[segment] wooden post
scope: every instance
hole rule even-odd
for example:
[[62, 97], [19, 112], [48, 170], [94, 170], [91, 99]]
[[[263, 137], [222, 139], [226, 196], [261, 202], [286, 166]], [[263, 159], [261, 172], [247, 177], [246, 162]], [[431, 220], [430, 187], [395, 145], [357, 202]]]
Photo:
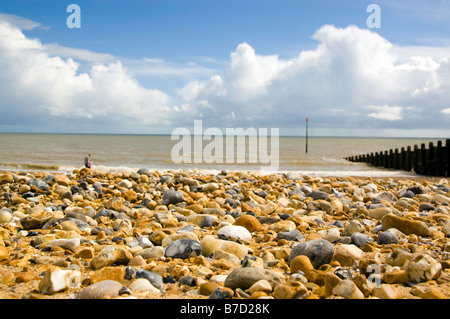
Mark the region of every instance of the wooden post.
[[398, 169], [400, 168], [399, 162], [400, 164], [399, 156], [399, 152], [398, 148], [395, 148], [394, 155], [393, 164], [393, 168], [397, 170]]
[[400, 169], [405, 170], [406, 166], [406, 151], [404, 147], [402, 147], [400, 153], [400, 165], [399, 163]]
[[421, 144], [420, 155], [420, 167], [421, 175], [426, 175], [428, 174], [426, 164], [427, 152], [426, 147], [424, 143]]
[[444, 176], [449, 177], [450, 177], [450, 139], [448, 139], [446, 140], [445, 153], [445, 172]]
[[388, 166], [387, 168], [392, 169], [394, 165], [394, 160], [393, 162], [394, 157], [393, 155], [393, 151], [391, 148], [389, 151]]
[[419, 163], [420, 158], [419, 160], [420, 155], [418, 146], [416, 145], [414, 145], [414, 153], [413, 164], [413, 168], [415, 172], [415, 173], [420, 174]]
[[433, 144], [433, 142], [430, 142], [429, 145], [428, 154], [426, 163], [428, 172], [428, 175], [435, 176], [436, 176], [436, 154], [436, 149]]
[[383, 166], [384, 168], [388, 168], [389, 164], [389, 157], [388, 152], [386, 149], [384, 152], [384, 157]]
[[404, 166], [406, 171], [411, 171], [412, 169], [412, 155], [411, 146], [408, 146], [406, 151], [405, 158], [405, 166]]
[[442, 144], [442, 141], [438, 141], [437, 143], [436, 150], [436, 154], [435, 152], [436, 158], [436, 172], [437, 176], [445, 176], [445, 155], [444, 150], [445, 150]]

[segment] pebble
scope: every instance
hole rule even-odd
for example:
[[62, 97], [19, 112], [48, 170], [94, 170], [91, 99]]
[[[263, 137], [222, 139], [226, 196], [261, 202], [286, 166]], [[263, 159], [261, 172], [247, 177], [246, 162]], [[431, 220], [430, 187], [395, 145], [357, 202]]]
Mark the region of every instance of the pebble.
[[339, 261], [340, 265], [345, 266], [352, 266], [354, 262], [358, 261], [362, 258], [363, 254], [363, 251], [355, 245], [351, 244], [338, 244], [335, 249], [334, 251], [333, 260]]
[[249, 232], [255, 232], [261, 230], [262, 226], [260, 222], [259, 222], [257, 218], [249, 214], [245, 214], [237, 218], [233, 224], [236, 225], [245, 227]]
[[[202, 251], [202, 245], [197, 241], [192, 239], [182, 238], [172, 242], [166, 247], [165, 252], [165, 257], [178, 258], [185, 259], [201, 255]], [[182, 233], [185, 234], [187, 233]]]
[[334, 246], [328, 241], [324, 239], [315, 239], [310, 241], [309, 241], [295, 245], [292, 250], [289, 256], [288, 263], [290, 264], [293, 259], [294, 258], [299, 255], [304, 255], [308, 257], [311, 261], [313, 267], [317, 269], [322, 265], [331, 262], [334, 252]]
[[215, 251], [220, 250], [230, 253], [236, 256], [240, 259], [242, 259], [249, 253], [249, 248], [244, 245], [234, 242], [215, 238], [211, 235], [207, 235], [201, 240], [202, 254], [208, 256], [214, 253]]
[[52, 267], [47, 270], [44, 276], [39, 283], [39, 292], [43, 294], [50, 295], [54, 294], [58, 292], [63, 291], [70, 288], [76, 288], [80, 286], [81, 282], [81, 275], [80, 271], [76, 270], [65, 270], [58, 267]]
[[391, 244], [395, 244], [397, 243], [399, 239], [397, 235], [397, 234], [388, 230], [386, 231], [384, 231], [378, 234], [377, 239], [377, 243], [380, 245]]
[[299, 271], [303, 272], [305, 274], [314, 269], [314, 268], [310, 260], [307, 256], [303, 255], [298, 255], [290, 261], [289, 265], [292, 273], [295, 273]]
[[374, 297], [382, 299], [400, 299], [402, 298], [402, 294], [400, 290], [396, 287], [394, 285], [382, 284], [380, 286], [375, 288], [373, 295]]
[[112, 280], [104, 280], [88, 286], [84, 288], [80, 292], [76, 293], [75, 298], [78, 299], [100, 299], [115, 298], [119, 296], [119, 293], [123, 286], [122, 284], [116, 281]]
[[235, 241], [242, 241], [247, 242], [251, 241], [252, 237], [251, 233], [248, 230], [248, 229], [242, 226], [236, 225], [229, 225], [222, 227], [218, 230], [217, 235], [220, 239], [223, 239]]
[[330, 228], [318, 231], [317, 234], [321, 236], [324, 239], [332, 243], [336, 242], [341, 236], [340, 233], [339, 229], [335, 227], [332, 227]]
[[298, 229], [294, 229], [294, 230], [286, 232], [278, 232], [277, 235], [276, 240], [280, 240], [283, 239], [291, 241], [302, 241], [303, 239], [303, 235]]
[[0, 246], [0, 261], [2, 261], [6, 259], [9, 259], [9, 252], [7, 248], [3, 246]]
[[155, 293], [160, 293], [160, 290], [153, 286], [151, 282], [145, 278], [138, 278], [136, 279], [128, 285], [128, 288], [133, 291], [149, 291]]
[[5, 210], [0, 210], [0, 224], [7, 223], [11, 220], [12, 216], [12, 215], [9, 211]]
[[48, 245], [48, 246], [53, 247], [57, 246], [60, 247], [73, 251], [75, 251], [75, 248], [79, 246], [80, 244], [80, 239], [78, 238], [71, 238], [69, 239], [55, 239], [49, 242]]
[[350, 220], [346, 226], [345, 226], [343, 235], [350, 236], [354, 233], [356, 232], [363, 233], [365, 232], [365, 228], [361, 223], [360, 221], [356, 220]]
[[336, 295], [342, 297], [346, 299], [364, 299], [364, 295], [361, 291], [352, 280], [346, 279], [338, 282], [334, 287], [331, 292], [332, 295]]
[[421, 236], [430, 236], [431, 232], [427, 225], [421, 221], [409, 219], [392, 214], [388, 214], [383, 217], [382, 222], [383, 229], [395, 228], [407, 235], [411, 234], [415, 234]]
[[227, 277], [224, 283], [224, 286], [233, 289], [240, 288], [244, 290], [249, 288], [259, 280], [265, 280], [269, 282], [272, 287], [282, 282], [281, 278], [275, 273], [267, 269], [257, 268], [251, 267], [235, 268]]
[[162, 205], [167, 205], [180, 203], [180, 202], [184, 201], [184, 198], [183, 193], [179, 192], [181, 191], [169, 190], [164, 190], [163, 192]]
[[354, 232], [351, 236], [351, 242], [357, 246], [358, 247], [360, 247], [369, 242], [373, 242], [374, 240], [373, 238], [366, 234], [363, 234], [358, 232]]
[[142, 269], [138, 269], [135, 275], [136, 278], [143, 278], [147, 280], [155, 287], [160, 290], [164, 288], [164, 284], [163, 277], [160, 275], [154, 272], [146, 270], [141, 268]]
[[408, 274], [409, 279], [413, 282], [417, 283], [432, 280], [437, 278], [441, 272], [442, 266], [441, 264], [428, 254], [418, 254], [413, 256], [406, 266], [406, 270]]
[[118, 265], [127, 265], [129, 261], [130, 261], [132, 257], [131, 253], [127, 250], [123, 248], [119, 248], [115, 246], [107, 246], [101, 250], [101, 252], [90, 261], [90, 267], [95, 270], [115, 264]]
[[433, 286], [426, 284], [419, 284], [414, 286], [411, 290], [411, 294], [417, 297], [424, 299], [448, 299], [448, 297], [439, 289]]
[[137, 252], [136, 252], [135, 256], [143, 256], [141, 257], [145, 259], [150, 258], [154, 258], [163, 257], [165, 253], [165, 249], [163, 247], [159, 246], [154, 246], [156, 247], [151, 247], [140, 250]]

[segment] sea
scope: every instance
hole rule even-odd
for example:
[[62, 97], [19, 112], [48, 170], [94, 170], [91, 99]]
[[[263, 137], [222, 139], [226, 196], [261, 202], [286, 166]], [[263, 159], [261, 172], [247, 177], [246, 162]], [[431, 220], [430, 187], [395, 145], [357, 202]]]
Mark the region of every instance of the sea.
[[245, 144], [239, 144], [238, 137], [229, 137], [217, 140], [193, 136], [189, 140], [168, 135], [84, 134], [40, 134], [18, 133], [0, 133], [0, 170], [19, 171], [44, 171], [68, 173], [84, 166], [84, 159], [87, 154], [91, 154], [94, 170], [117, 173], [125, 171], [132, 172], [143, 168], [160, 171], [181, 170], [191, 170], [209, 172], [234, 171], [244, 171], [268, 173], [283, 173], [292, 172], [312, 176], [334, 176], [401, 177], [416, 176], [415, 172], [395, 170], [374, 167], [364, 163], [353, 163], [343, 159], [346, 157], [404, 147], [431, 143], [436, 143], [439, 139], [405, 138], [330, 137], [267, 137], [266, 143], [256, 142], [245, 136]]

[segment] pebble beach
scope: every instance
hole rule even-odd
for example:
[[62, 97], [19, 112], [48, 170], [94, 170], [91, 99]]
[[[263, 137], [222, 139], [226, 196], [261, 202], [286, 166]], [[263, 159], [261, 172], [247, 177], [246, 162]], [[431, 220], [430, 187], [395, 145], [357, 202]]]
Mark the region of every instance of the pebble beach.
[[265, 175], [253, 172], [223, 171], [215, 174], [189, 170], [160, 171], [141, 169], [135, 172], [109, 173], [83, 168], [68, 173], [0, 171], [0, 298], [5, 299], [449, 299], [450, 292], [450, 185], [446, 179], [421, 177], [414, 178], [318, 177], [289, 173]]

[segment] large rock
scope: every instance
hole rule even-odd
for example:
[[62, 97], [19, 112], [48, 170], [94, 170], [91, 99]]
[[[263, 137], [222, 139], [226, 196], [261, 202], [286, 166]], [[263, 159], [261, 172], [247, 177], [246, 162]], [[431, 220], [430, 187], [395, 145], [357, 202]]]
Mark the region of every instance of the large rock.
[[108, 246], [103, 248], [99, 254], [95, 258], [90, 261], [90, 268], [94, 270], [101, 269], [99, 268], [110, 266], [114, 264], [119, 265], [127, 265], [130, 260], [131, 260], [132, 256], [130, 252], [124, 248], [120, 248], [113, 246]]
[[75, 251], [75, 248], [79, 246], [80, 244], [80, 240], [79, 238], [75, 238], [67, 239], [61, 238], [63, 239], [55, 239], [51, 241], [48, 245], [51, 247], [55, 247], [57, 246], [73, 251]]
[[411, 234], [415, 234], [421, 236], [428, 236], [431, 234], [430, 230], [427, 225], [423, 222], [416, 220], [409, 219], [392, 214], [388, 214], [383, 217], [382, 222], [382, 227], [386, 230], [390, 228], [395, 228], [407, 235]]
[[165, 252], [165, 257], [177, 258], [186, 259], [191, 257], [195, 257], [201, 255], [202, 251], [202, 245], [197, 241], [192, 239], [182, 238], [172, 242], [166, 247]]
[[276, 285], [282, 283], [282, 281], [279, 276], [275, 273], [269, 270], [261, 268], [247, 267], [234, 269], [227, 277], [223, 285], [232, 289], [240, 288], [244, 290], [250, 288], [254, 284], [260, 280], [265, 280], [271, 284], [272, 288]]
[[163, 190], [163, 194], [162, 205], [176, 204], [180, 202], [184, 201], [183, 193], [179, 192], [181, 191], [169, 190]]
[[406, 271], [408, 272], [408, 276], [411, 281], [416, 283], [435, 279], [441, 274], [442, 265], [428, 254], [417, 254], [410, 260], [406, 266]]
[[76, 294], [76, 299], [100, 299], [115, 298], [119, 296], [119, 293], [123, 286], [122, 284], [116, 281], [112, 280], [104, 280], [88, 286]]
[[228, 226], [221, 227], [217, 233], [217, 236], [222, 239], [230, 240], [235, 241], [241, 241], [248, 242], [252, 239], [252, 235], [251, 234], [245, 227], [236, 225], [226, 225]]
[[45, 211], [41, 211], [43, 212], [36, 212], [22, 218], [21, 218], [20, 222], [24, 230], [33, 229], [39, 229], [47, 222], [53, 218], [53, 214], [49, 212]]
[[316, 269], [322, 265], [331, 262], [334, 252], [334, 246], [328, 241], [324, 239], [316, 239], [297, 244], [292, 250], [288, 260], [288, 265], [297, 255], [305, 255], [310, 259], [312, 264]]
[[66, 290], [69, 288], [75, 288], [80, 286], [81, 280], [81, 275], [80, 271], [76, 270], [69, 270], [61, 269], [57, 267], [52, 267], [47, 270], [45, 275], [39, 283], [38, 287], [40, 293], [49, 295]]
[[262, 225], [261, 224], [256, 217], [253, 216], [249, 214], [247, 214], [237, 218], [233, 224], [234, 225], [242, 226], [246, 228], [249, 232], [252, 232], [261, 230]]
[[150, 271], [143, 269], [138, 269], [136, 273], [136, 278], [144, 278], [148, 280], [153, 286], [159, 289], [163, 289], [164, 286], [163, 277], [160, 275], [151, 271]]
[[228, 253], [230, 253], [236, 256], [240, 259], [243, 259], [248, 253], [249, 249], [244, 245], [231, 241], [224, 240], [215, 238], [211, 235], [207, 235], [201, 240], [202, 252], [203, 256], [208, 256], [212, 254], [218, 250], [222, 250]]

